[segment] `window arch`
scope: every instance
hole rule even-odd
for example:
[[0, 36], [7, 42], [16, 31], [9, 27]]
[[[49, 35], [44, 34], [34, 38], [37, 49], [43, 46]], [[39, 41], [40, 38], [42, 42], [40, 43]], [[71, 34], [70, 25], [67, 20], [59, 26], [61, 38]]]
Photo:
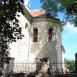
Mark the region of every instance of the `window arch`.
[[52, 41], [52, 33], [53, 29], [51, 28], [49, 28], [48, 31], [48, 41]]
[[36, 28], [34, 29], [33, 30], [33, 34], [34, 32], [33, 37], [33, 42], [37, 42], [38, 40], [38, 29]]

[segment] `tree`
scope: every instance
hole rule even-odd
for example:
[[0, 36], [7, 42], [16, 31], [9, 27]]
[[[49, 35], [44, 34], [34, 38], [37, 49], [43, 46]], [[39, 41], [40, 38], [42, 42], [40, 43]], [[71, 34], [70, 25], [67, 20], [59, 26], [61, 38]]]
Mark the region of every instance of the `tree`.
[[68, 68], [70, 73], [75, 73], [75, 62], [76, 61], [72, 60], [65, 59], [65, 61], [66, 65], [65, 65], [67, 68], [67, 70]]
[[[8, 59], [8, 50], [7, 52], [8, 46], [8, 42], [12, 42], [17, 40], [15, 39], [21, 39], [23, 35], [22, 36], [21, 30], [22, 30], [18, 22], [19, 22], [16, 16], [20, 16], [18, 14], [18, 12], [23, 12], [23, 10], [21, 6], [21, 3], [23, 3], [23, 0], [1, 0], [0, 3], [0, 65], [3, 66], [4, 62], [7, 62], [8, 61], [7, 57]], [[10, 22], [14, 23], [12, 24], [16, 26], [11, 26]]]
[[75, 24], [76, 27], [77, 25], [77, 1], [75, 0], [40, 0], [40, 1], [42, 4], [42, 8], [49, 14], [50, 14], [55, 17], [59, 15], [58, 14], [59, 12], [64, 13], [64, 17], [66, 20], [67, 21], [68, 21]]

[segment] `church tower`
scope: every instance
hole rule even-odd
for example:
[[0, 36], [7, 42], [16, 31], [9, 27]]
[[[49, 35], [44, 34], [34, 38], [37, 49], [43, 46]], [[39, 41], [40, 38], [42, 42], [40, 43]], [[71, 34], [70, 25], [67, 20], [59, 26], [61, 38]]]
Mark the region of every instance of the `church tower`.
[[30, 0], [24, 0], [24, 5], [27, 10], [30, 11]]

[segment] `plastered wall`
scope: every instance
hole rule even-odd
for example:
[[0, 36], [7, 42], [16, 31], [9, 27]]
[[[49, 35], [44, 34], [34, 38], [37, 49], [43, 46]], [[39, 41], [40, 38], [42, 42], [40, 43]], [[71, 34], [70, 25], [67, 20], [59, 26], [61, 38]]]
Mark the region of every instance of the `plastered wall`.
[[[18, 40], [15, 42], [9, 44], [10, 48], [9, 46], [10, 51], [8, 52], [10, 52], [9, 56], [15, 58], [14, 61], [15, 63], [20, 62], [24, 63], [22, 62], [29, 63], [27, 62], [32, 63], [36, 63], [36, 58], [39, 58], [46, 57], [50, 58], [52, 62], [57, 61], [62, 61], [62, 57], [61, 44], [61, 31], [59, 26], [60, 26], [59, 22], [55, 21], [57, 20], [42, 18], [39, 18], [35, 19], [31, 22], [30, 22], [26, 19], [25, 18], [20, 12], [20, 15], [19, 19], [20, 23], [19, 24], [21, 25], [22, 29], [22, 33], [24, 36], [23, 38]], [[38, 40], [37, 42], [33, 42], [33, 33], [34, 35], [33, 30], [35, 28], [39, 29], [38, 30]], [[48, 30], [49, 28], [53, 28], [52, 37], [52, 41], [48, 41]], [[61, 65], [57, 65], [57, 67], [61, 69], [62, 68]], [[35, 68], [34, 66], [33, 69]]]
[[[15, 58], [15, 60], [13, 61], [18, 62], [27, 62], [28, 52], [29, 36], [29, 30], [30, 24], [28, 20], [26, 19], [25, 18], [20, 12], [19, 15], [20, 13], [20, 17], [18, 17], [19, 21], [19, 23], [22, 29], [22, 34], [25, 36], [21, 39], [19, 39], [15, 42], [10, 43], [9, 46], [10, 46], [9, 49], [9, 56]], [[11, 23], [12, 23], [12, 22], [11, 21]]]
[[[30, 43], [30, 49], [31, 53], [35, 54], [35, 58], [46, 57], [52, 58], [51, 59], [51, 61], [59, 61], [61, 60], [57, 58], [63, 57], [61, 55], [61, 35], [60, 37], [61, 32], [60, 34], [59, 24], [52, 21], [53, 20], [49, 21], [44, 20], [46, 21], [43, 20], [43, 22], [41, 18], [41, 21], [36, 21], [31, 24], [31, 29], [30, 34], [31, 38]], [[38, 29], [38, 41], [37, 42], [33, 42], [33, 29], [36, 28]], [[48, 30], [49, 28], [53, 28], [52, 39], [52, 41], [48, 41]]]

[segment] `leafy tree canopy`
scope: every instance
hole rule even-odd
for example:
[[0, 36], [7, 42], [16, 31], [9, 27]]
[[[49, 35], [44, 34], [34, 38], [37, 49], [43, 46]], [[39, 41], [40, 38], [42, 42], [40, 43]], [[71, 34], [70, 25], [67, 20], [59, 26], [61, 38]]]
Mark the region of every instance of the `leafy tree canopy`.
[[75, 62], [76, 61], [72, 60], [65, 59], [65, 65], [67, 68], [67, 70], [68, 68], [70, 73], [75, 73]]
[[[21, 3], [23, 3], [23, 0], [0, 0], [0, 65], [2, 62], [2, 64], [6, 61], [8, 60], [6, 60], [7, 56], [7, 52], [8, 54], [7, 50], [8, 46], [8, 42], [16, 41], [16, 39], [18, 39], [22, 38], [23, 35], [21, 33], [21, 28], [19, 24], [17, 23], [19, 22], [16, 16], [20, 16], [16, 13], [19, 12], [23, 12], [23, 10], [21, 6]], [[15, 26], [11, 26], [10, 22], [12, 22], [13, 25], [15, 25]]]
[[75, 0], [40, 0], [40, 1], [42, 4], [42, 8], [48, 13], [55, 17], [59, 15], [58, 14], [59, 12], [64, 13], [65, 16], [63, 17], [67, 20], [65, 21], [68, 21], [75, 24], [76, 27], [77, 25], [77, 1]]

